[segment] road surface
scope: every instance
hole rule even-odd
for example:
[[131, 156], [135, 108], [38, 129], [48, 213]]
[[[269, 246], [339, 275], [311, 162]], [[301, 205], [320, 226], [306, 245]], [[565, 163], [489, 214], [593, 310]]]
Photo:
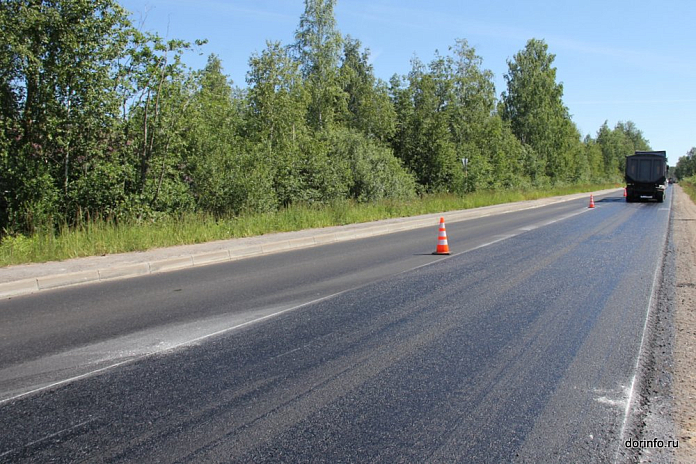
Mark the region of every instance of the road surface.
[[664, 203], [625, 203], [622, 197], [596, 198], [596, 208], [590, 210], [584, 200], [446, 225], [451, 257], [433, 256], [438, 226], [177, 272], [42, 293], [0, 302], [0, 462], [437, 462], [604, 462], [622, 459], [638, 358], [665, 242], [671, 197]]

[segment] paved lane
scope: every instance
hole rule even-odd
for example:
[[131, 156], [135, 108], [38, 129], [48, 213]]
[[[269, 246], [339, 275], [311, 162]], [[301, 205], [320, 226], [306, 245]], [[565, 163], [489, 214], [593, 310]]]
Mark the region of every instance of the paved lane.
[[[436, 261], [441, 258], [432, 256], [437, 236], [437, 220], [428, 228], [210, 266], [139, 278], [64, 289], [0, 301], [0, 401], [34, 389], [155, 352], [163, 351], [224, 330]], [[546, 207], [449, 224], [448, 232], [453, 253], [460, 253], [573, 214], [587, 212], [586, 201], [576, 201]]]
[[[141, 360], [75, 382], [0, 405], [0, 460], [146, 462], [158, 461], [289, 462], [400, 462], [608, 461], [616, 457], [653, 284], [665, 238], [669, 204], [629, 204], [609, 198], [587, 213], [577, 205], [554, 215], [580, 214], [544, 227], [535, 226], [555, 219], [543, 215], [521, 222], [506, 214], [489, 223], [448, 225], [449, 242], [472, 249], [490, 242], [496, 243], [448, 258], [430, 257], [436, 232], [421, 249], [405, 252], [408, 270], [393, 276], [375, 264], [361, 277], [358, 257], [346, 252], [344, 274], [352, 280], [347, 291], [322, 278], [320, 270], [304, 276], [310, 289], [293, 287], [293, 273], [285, 270], [286, 286], [274, 284], [254, 300], [258, 305], [295, 303], [339, 290], [340, 294], [209, 339], [195, 346]], [[204, 312], [209, 300], [187, 300], [185, 282], [179, 281], [180, 294], [165, 301], [176, 309], [193, 303]], [[293, 258], [301, 270], [301, 258], [288, 253], [268, 259]], [[392, 274], [402, 265], [383, 262]], [[231, 293], [233, 282], [220, 278]], [[212, 283], [200, 293], [213, 293]], [[389, 243], [397, 248], [408, 239]]]

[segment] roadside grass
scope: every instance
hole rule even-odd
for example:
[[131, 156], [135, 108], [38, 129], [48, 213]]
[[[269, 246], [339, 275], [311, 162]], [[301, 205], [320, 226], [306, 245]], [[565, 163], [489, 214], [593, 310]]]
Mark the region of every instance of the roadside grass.
[[183, 214], [177, 217], [169, 217], [147, 222], [118, 222], [97, 218], [86, 221], [74, 227], [63, 226], [56, 232], [39, 232], [31, 236], [5, 236], [0, 243], [0, 266], [63, 260], [72, 258], [103, 255], [198, 243], [282, 232], [374, 221], [376, 220], [450, 211], [585, 192], [617, 187], [617, 183], [597, 185], [577, 185], [539, 190], [508, 190], [482, 191], [462, 196], [446, 194], [430, 195], [411, 201], [386, 201], [364, 204], [348, 201], [340, 201], [327, 205], [297, 205], [271, 213], [255, 213], [226, 218], [218, 218], [203, 214]]
[[696, 175], [686, 179], [680, 180], [680, 184], [682, 188], [689, 196], [694, 203], [696, 203]]

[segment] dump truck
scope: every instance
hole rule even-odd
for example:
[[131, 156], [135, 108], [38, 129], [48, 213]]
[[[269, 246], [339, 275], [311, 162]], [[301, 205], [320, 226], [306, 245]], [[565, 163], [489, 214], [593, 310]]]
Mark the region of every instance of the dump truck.
[[632, 155], [626, 156], [626, 167], [625, 171], [626, 189], [626, 201], [630, 202], [648, 198], [652, 198], [660, 202], [664, 201], [666, 185], [667, 167], [666, 151], [637, 151]]

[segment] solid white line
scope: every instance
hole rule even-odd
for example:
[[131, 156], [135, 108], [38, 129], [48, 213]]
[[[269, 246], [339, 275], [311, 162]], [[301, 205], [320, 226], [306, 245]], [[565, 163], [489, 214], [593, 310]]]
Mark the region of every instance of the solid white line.
[[632, 378], [623, 419], [620, 436], [619, 445], [615, 454], [614, 462], [618, 462], [618, 455], [625, 438], [626, 428], [635, 397], [635, 387], [638, 371], [643, 354], [647, 329], [653, 307], [653, 301], [658, 290], [657, 281], [661, 273], [664, 261], [664, 254], [659, 261], [655, 269], [650, 297], [648, 303], [647, 310], [638, 352], [633, 370], [634, 374]]
[[285, 313], [299, 309], [303, 307], [329, 299], [344, 293], [349, 290], [343, 290], [343, 291], [307, 302], [270, 314], [230, 327], [167, 347], [161, 350], [155, 351], [138, 356], [97, 369], [34, 389], [0, 401], [0, 405], [43, 391], [57, 387], [101, 373], [151, 356], [174, 350], [181, 347], [195, 344], [199, 342], [252, 324], [278, 316]]
[[[355, 289], [348, 289], [333, 294], [267, 315], [224, 329], [171, 346], [159, 351], [152, 352], [123, 361], [112, 364], [86, 373], [49, 384], [17, 395], [0, 401], [0, 405], [43, 391], [67, 384], [76, 381], [137, 361], [141, 360], [153, 355], [158, 354], [202, 341], [243, 327], [252, 324], [316, 303], [332, 298], [346, 292]], [[449, 258], [457, 256], [489, 246], [519, 235], [518, 233], [513, 233], [464, 251], [443, 256], [443, 258]], [[403, 273], [419, 269], [439, 262], [441, 260], [437, 260], [402, 272]], [[553, 221], [555, 222], [569, 218], [587, 211], [587, 208], [579, 212], [565, 216]], [[542, 227], [548, 224], [535, 225], [534, 228]]]
[[614, 462], [617, 462], [619, 450], [624, 442], [626, 430], [630, 414], [635, 398], [635, 387], [638, 371], [644, 348], [648, 323], [651, 315], [654, 296], [656, 292], [657, 279], [660, 274], [660, 272], [662, 265], [662, 259], [654, 272], [653, 285], [649, 300], [639, 347], [638, 353], [634, 367], [630, 386], [628, 396], [626, 400], [626, 405], [620, 435], [619, 446], [615, 454]]
[[[521, 233], [526, 232], [540, 228], [565, 220], [593, 210], [589, 208], [585, 208], [580, 211], [564, 215], [553, 220], [549, 221], [532, 224], [518, 229], [521, 232], [504, 235], [496, 239], [477, 246], [459, 253], [454, 253], [445, 257], [452, 257], [480, 249], [500, 242], [510, 238], [515, 237]], [[425, 265], [432, 264], [429, 263]]]
[[49, 384], [20, 394], [0, 401], [0, 405], [22, 398], [26, 396], [46, 390], [85, 378], [116, 367], [127, 364], [139, 358], [131, 359], [126, 361], [122, 361], [93, 371]]
[[533, 230], [556, 223], [587, 212], [592, 210], [587, 208], [577, 212], [571, 213], [557, 218], [552, 220], [537, 223], [533, 224], [523, 227], [519, 228], [518, 230], [526, 232]]
[[21, 448], [27, 448], [57, 436], [85, 425], [92, 422], [98, 418], [93, 418], [88, 420], [67, 428], [63, 429], [59, 431], [46, 436], [42, 438], [23, 445], [19, 448], [15, 448], [8, 451], [0, 455], [0, 459], [1, 458], [16, 451]]
[[505, 240], [516, 236], [520, 234], [508, 234], [491, 241], [467, 250], [467, 252], [476, 250], [487, 247]]
[[189, 341], [180, 343], [168, 348], [162, 351], [169, 351], [184, 346], [190, 345], [240, 328], [249, 325], [284, 314], [284, 313], [293, 311], [309, 305], [333, 298], [350, 290], [344, 290], [339, 292], [320, 298], [289, 308], [248, 321], [229, 328], [224, 329], [202, 336], [196, 338]]

